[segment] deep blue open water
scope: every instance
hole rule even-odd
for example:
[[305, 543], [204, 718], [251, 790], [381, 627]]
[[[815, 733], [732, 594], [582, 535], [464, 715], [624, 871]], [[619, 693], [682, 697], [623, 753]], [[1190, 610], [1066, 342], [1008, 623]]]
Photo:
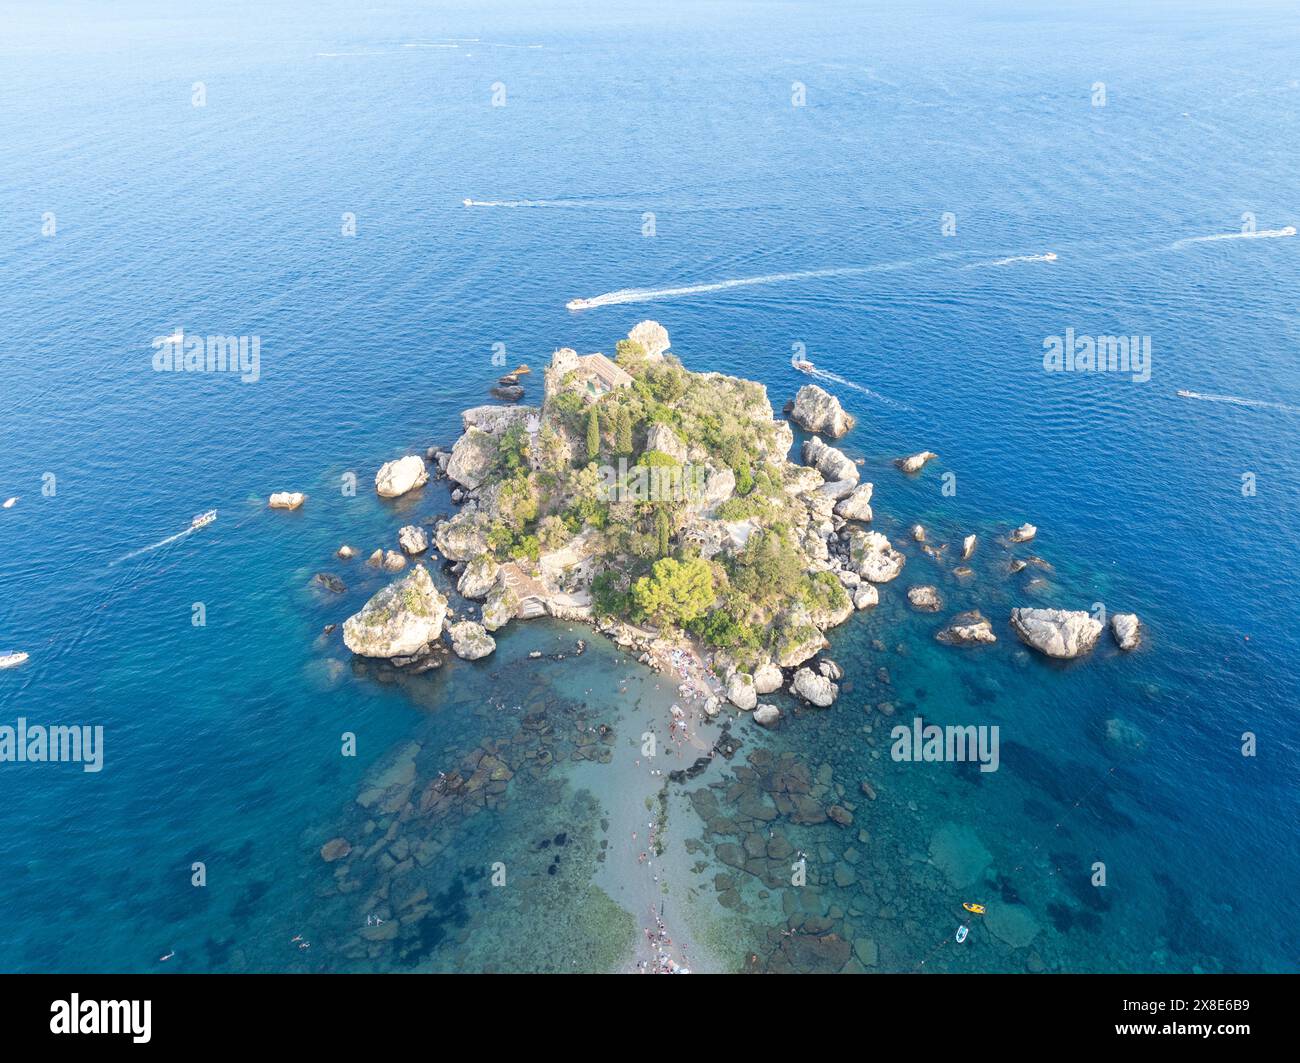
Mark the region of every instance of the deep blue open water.
[[[790, 828], [818, 867], [806, 907], [876, 947], [884, 970], [1295, 970], [1297, 832], [1300, 489], [1300, 238], [1197, 239], [1300, 223], [1300, 29], [1291, 4], [854, 3], [474, 5], [241, 5], [217, 10], [133, 2], [7, 10], [0, 52], [0, 496], [20, 499], [0, 515], [0, 649], [28, 650], [30, 662], [0, 675], [0, 720], [104, 725], [105, 770], [0, 763], [0, 969], [153, 970], [170, 949], [179, 970], [522, 967], [616, 966], [632, 931], [616, 911], [568, 926], [599, 858], [601, 801], [554, 771], [517, 770], [505, 805], [440, 827], [416, 872], [432, 900], [419, 937], [398, 956], [348, 945], [358, 916], [316, 852], [327, 837], [367, 830], [355, 800], [367, 777], [418, 742], [418, 781], [492, 738], [536, 766], [532, 713], [560, 720], [552, 754], [563, 760], [585, 727], [620, 715], [615, 679], [635, 669], [602, 648], [545, 672], [518, 665], [532, 647], [575, 637], [548, 623], [510, 633], [495, 657], [401, 685], [381, 682], [321, 635], [383, 582], [332, 558], [338, 544], [393, 547], [397, 526], [450, 509], [441, 487], [390, 505], [369, 488], [380, 462], [456, 437], [459, 409], [487, 400], [494, 344], [538, 367], [558, 345], [605, 352], [642, 317], [662, 321], [685, 365], [761, 379], [778, 407], [804, 380], [788, 363], [794, 346], [853, 386], [831, 386], [860, 421], [843, 443], [876, 485], [877, 526], [895, 534], [921, 520], [939, 541], [979, 532], [974, 579], [963, 585], [915, 551], [877, 610], [832, 633], [852, 686], [831, 711], [791, 717], [770, 737], [738, 721], [746, 746], [694, 785], [719, 783], [759, 747], [822, 767], [855, 806], [855, 825]], [[1013, 604], [1139, 612], [1147, 642], [1129, 657], [1110, 646], [1067, 668], [1024, 655], [1005, 624]], [[889, 761], [881, 701], [901, 718], [1000, 725], [1003, 766], [993, 774]], [[151, 339], [176, 331], [261, 337], [260, 380], [153, 371]], [[778, 947], [783, 901], [754, 878], [721, 910], [710, 867], [689, 899], [696, 918], [737, 920], [722, 966]], [[1043, 339], [1066, 332], [1150, 336], [1152, 378], [1042, 371]], [[918, 577], [995, 619], [997, 646], [963, 653], [932, 642], [937, 619], [908, 610], [901, 591]], [[996, 536], [1026, 519], [1038, 525], [1043, 585], [1006, 575]], [[944, 946], [971, 895], [1017, 908], [1016, 929]], [[504, 917], [479, 880], [493, 859], [537, 877]], [[114, 564], [213, 506], [221, 519], [197, 535]], [[676, 809], [668, 836], [710, 849], [727, 839]], [[572, 835], [559, 874], [527, 864], [565, 826]], [[267, 513], [265, 496], [282, 488], [311, 494], [300, 513]], [[889, 461], [922, 448], [942, 456], [912, 480]], [[564, 302], [625, 289], [643, 294], [576, 314]], [[317, 570], [348, 582], [337, 600], [307, 586]], [[342, 733], [358, 735], [358, 757], [339, 756]], [[830, 869], [848, 863], [857, 881], [835, 886]], [[190, 885], [192, 861], [207, 864], [208, 886]], [[724, 281], [820, 272], [725, 288]]]

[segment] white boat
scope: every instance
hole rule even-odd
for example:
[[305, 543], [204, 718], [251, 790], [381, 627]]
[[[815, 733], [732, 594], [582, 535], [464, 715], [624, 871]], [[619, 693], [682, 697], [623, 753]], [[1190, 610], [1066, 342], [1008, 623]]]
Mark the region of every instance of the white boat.
[[26, 662], [29, 658], [29, 654], [25, 652], [17, 651], [12, 652], [0, 653], [0, 669], [6, 669], [16, 667]]
[[194, 516], [191, 523], [191, 529], [198, 529], [207, 526], [217, 519], [217, 510], [210, 510]]
[[791, 360], [792, 367], [800, 371], [807, 373], [812, 373], [815, 368], [813, 363], [805, 359], [794, 356]]
[[469, 207], [473, 205], [473, 201], [469, 197], [462, 200], [464, 206]]
[[594, 305], [593, 300], [580, 298], [570, 300], [566, 304], [566, 309], [573, 310], [579, 310], [588, 308]]

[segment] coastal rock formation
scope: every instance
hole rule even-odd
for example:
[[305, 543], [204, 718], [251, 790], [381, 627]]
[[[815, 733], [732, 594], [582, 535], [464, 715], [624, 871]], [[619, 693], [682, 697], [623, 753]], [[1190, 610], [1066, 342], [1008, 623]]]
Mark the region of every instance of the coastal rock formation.
[[879, 593], [875, 585], [870, 582], [862, 582], [854, 589], [853, 596], [854, 608], [858, 610], [874, 607], [879, 603]]
[[502, 581], [498, 581], [492, 588], [481, 611], [482, 625], [489, 631], [497, 630], [516, 616], [519, 603], [513, 591]]
[[977, 538], [975, 534], [971, 534], [966, 536], [963, 540], [961, 560], [966, 562], [973, 554], [977, 544]]
[[466, 620], [449, 625], [447, 629], [452, 641], [452, 649], [458, 657], [467, 660], [476, 660], [491, 654], [496, 648], [495, 640], [490, 636], [482, 625], [472, 621]]
[[408, 525], [401, 529], [398, 536], [399, 546], [407, 555], [414, 556], [424, 552], [428, 547], [428, 540], [425, 532], [421, 527], [414, 525]]
[[907, 591], [907, 596], [912, 607], [920, 611], [933, 612], [937, 611], [941, 608], [943, 603], [936, 588], [928, 585], [910, 586]]
[[300, 492], [275, 492], [270, 495], [268, 503], [269, 507], [275, 509], [295, 510], [303, 505], [307, 496]]
[[1027, 645], [1050, 657], [1064, 659], [1076, 658], [1090, 651], [1095, 645], [1102, 629], [1102, 624], [1086, 612], [1036, 608], [1016, 608], [1011, 611], [1010, 623], [1017, 636]]
[[328, 863], [336, 861], [345, 857], [351, 852], [351, 845], [344, 837], [337, 837], [325, 843], [321, 848], [320, 853], [323, 860]]
[[1026, 523], [1017, 528], [1012, 530], [1009, 535], [1010, 540], [1014, 543], [1020, 543], [1032, 540], [1036, 537], [1037, 529], [1034, 525]]
[[457, 586], [458, 593], [467, 598], [480, 600], [486, 598], [498, 579], [501, 566], [485, 553], [469, 561], [460, 575]]
[[837, 503], [833, 510], [835, 514], [847, 520], [855, 520], [863, 522], [871, 522], [873, 518], [873, 512], [870, 504], [873, 493], [873, 484], [868, 482], [861, 484], [854, 488], [848, 496]]
[[979, 610], [971, 610], [955, 615], [947, 625], [934, 636], [939, 642], [950, 645], [985, 644], [997, 642], [990, 621], [981, 614]]
[[471, 490], [477, 489], [484, 483], [497, 458], [497, 442], [494, 436], [471, 424], [454, 444], [446, 472], [449, 479]]
[[351, 560], [356, 554], [355, 549], [349, 545], [343, 544], [336, 552], [337, 557], [344, 560]]
[[634, 343], [639, 344], [644, 351], [646, 356], [651, 359], [657, 359], [670, 349], [669, 331], [656, 321], [647, 319], [633, 326], [629, 332], [627, 338]]
[[779, 710], [776, 706], [769, 704], [761, 704], [756, 707], [753, 714], [753, 718], [756, 723], [768, 727], [775, 726], [780, 718], [780, 714]]
[[934, 452], [923, 451], [903, 458], [898, 459], [894, 462], [903, 472], [911, 474], [920, 471], [926, 463], [938, 457]]
[[859, 575], [873, 583], [886, 583], [897, 577], [905, 564], [905, 557], [893, 547], [886, 536], [878, 532], [862, 532], [855, 529], [850, 538], [850, 559]]
[[780, 668], [769, 661], [758, 666], [753, 673], [754, 690], [758, 694], [766, 694], [774, 692], [780, 689], [784, 682], [784, 677]]
[[402, 571], [406, 566], [407, 562], [404, 555], [395, 551], [384, 551], [382, 566], [383, 570], [389, 573], [394, 573]]
[[440, 636], [447, 606], [446, 598], [438, 592], [426, 567], [422, 564], [416, 566], [407, 576], [386, 586], [369, 599], [359, 612], [348, 618], [343, 624], [343, 640], [349, 650], [363, 657], [382, 658], [414, 656], [423, 652]]
[[1115, 613], [1110, 616], [1110, 626], [1113, 637], [1121, 650], [1130, 651], [1136, 648], [1141, 640], [1141, 627], [1139, 619], [1135, 613]]
[[795, 674], [790, 686], [790, 692], [817, 707], [828, 707], [836, 700], [839, 690], [838, 686], [828, 678], [817, 673], [806, 667], [801, 667]]
[[852, 429], [856, 419], [844, 411], [838, 399], [815, 384], [805, 384], [797, 394], [791, 410], [791, 418], [806, 431], [824, 434], [832, 438], [839, 438]]
[[437, 548], [446, 559], [453, 561], [468, 561], [489, 552], [487, 537], [491, 524], [490, 519], [486, 514], [476, 511], [464, 511], [435, 527], [434, 537]]
[[734, 672], [727, 678], [726, 692], [728, 699], [737, 707], [745, 711], [753, 710], [757, 703], [757, 694], [753, 676], [742, 672]]
[[658, 452], [669, 456], [680, 464], [685, 464], [688, 459], [687, 447], [674, 430], [668, 425], [658, 422], [654, 422], [647, 428], [645, 450]]
[[407, 455], [399, 459], [385, 463], [378, 471], [375, 478], [376, 490], [380, 497], [395, 498], [427, 483], [428, 473], [423, 459], [418, 455]]
[[855, 483], [861, 478], [857, 465], [841, 451], [824, 443], [821, 439], [815, 437], [804, 442], [802, 449], [803, 461], [817, 470], [828, 481], [848, 480]]

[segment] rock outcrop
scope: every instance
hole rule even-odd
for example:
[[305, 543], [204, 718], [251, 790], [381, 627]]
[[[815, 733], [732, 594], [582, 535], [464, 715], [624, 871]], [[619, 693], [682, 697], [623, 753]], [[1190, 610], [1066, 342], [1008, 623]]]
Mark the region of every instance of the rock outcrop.
[[424, 529], [415, 525], [409, 525], [404, 527], [399, 531], [398, 540], [400, 548], [409, 556], [415, 556], [428, 549], [428, 540]]
[[348, 618], [343, 624], [343, 640], [349, 650], [361, 656], [376, 658], [416, 656], [427, 650], [440, 636], [447, 606], [446, 599], [438, 591], [426, 567], [418, 564], [408, 575], [389, 584], [369, 599], [359, 612]]
[[759, 695], [771, 693], [780, 689], [784, 682], [784, 676], [780, 668], [769, 661], [762, 664], [753, 671], [754, 690]]
[[728, 699], [737, 707], [745, 711], [753, 710], [757, 703], [757, 694], [753, 676], [749, 674], [740, 672], [734, 672], [727, 678], [726, 692]]
[[654, 359], [660, 358], [670, 347], [669, 334], [663, 326], [654, 320], [645, 320], [634, 326], [628, 333], [628, 339], [641, 345], [648, 357]]
[[380, 497], [389, 498], [399, 497], [428, 482], [428, 473], [423, 459], [418, 455], [407, 455], [399, 459], [385, 463], [378, 471], [375, 478], [376, 490]]
[[870, 504], [873, 493], [873, 484], [869, 482], [858, 485], [853, 489], [849, 495], [838, 502], [834, 508], [834, 514], [847, 520], [855, 520], [863, 522], [871, 522], [873, 518], [873, 512]]
[[962, 562], [968, 560], [974, 553], [977, 543], [977, 538], [975, 534], [971, 534], [966, 536], [963, 540], [961, 558]]
[[912, 607], [920, 611], [931, 612], [939, 611], [943, 604], [942, 600], [936, 588], [929, 585], [920, 585], [907, 588], [907, 596]]
[[466, 620], [449, 625], [447, 630], [452, 642], [452, 649], [458, 657], [467, 660], [476, 660], [491, 654], [496, 648], [495, 641], [481, 624]]
[[879, 601], [879, 593], [875, 585], [868, 581], [859, 584], [853, 591], [853, 603], [855, 609], [860, 610], [875, 607]]
[[988, 644], [996, 642], [996, 636], [993, 632], [990, 621], [977, 610], [971, 610], [954, 616], [947, 625], [935, 635], [936, 640], [947, 645]]
[[755, 722], [766, 727], [771, 727], [776, 725], [780, 718], [780, 714], [779, 710], [776, 706], [769, 704], [761, 704], [756, 707], [753, 714], [753, 718]]
[[1009, 537], [1012, 543], [1019, 543], [1031, 541], [1036, 537], [1037, 529], [1033, 524], [1025, 523], [1010, 532]]
[[806, 667], [801, 667], [796, 673], [790, 685], [791, 693], [817, 707], [828, 707], [836, 700], [839, 690], [838, 686], [828, 678]]
[[903, 472], [911, 474], [920, 471], [926, 463], [938, 457], [934, 452], [923, 451], [903, 458], [896, 459], [895, 463]]
[[497, 581], [501, 566], [489, 556], [485, 554], [477, 557], [468, 562], [459, 577], [457, 589], [460, 594], [467, 598], [480, 600], [486, 598]]
[[1010, 624], [1022, 642], [1046, 656], [1062, 659], [1073, 659], [1088, 653], [1095, 645], [1102, 629], [1102, 624], [1085, 611], [1070, 611], [1058, 609], [1028, 608], [1016, 608], [1011, 611]]
[[303, 505], [307, 496], [300, 492], [275, 492], [270, 495], [268, 502], [269, 508], [276, 509], [295, 510]]
[[857, 465], [841, 451], [824, 443], [821, 439], [815, 437], [804, 442], [802, 449], [803, 462], [815, 468], [828, 481], [837, 481], [846, 480], [855, 483], [861, 478]]
[[862, 532], [855, 530], [849, 539], [850, 560], [856, 572], [862, 577], [873, 583], [886, 583], [897, 577], [905, 564], [905, 557], [894, 548], [886, 536], [878, 532]]
[[1113, 637], [1121, 650], [1130, 651], [1136, 648], [1141, 642], [1141, 624], [1136, 614], [1130, 613], [1115, 613], [1110, 616], [1110, 626]]
[[852, 429], [855, 423], [855, 418], [843, 410], [839, 400], [815, 384], [807, 384], [799, 389], [791, 409], [790, 417], [806, 431], [824, 434], [832, 438], [839, 438]]

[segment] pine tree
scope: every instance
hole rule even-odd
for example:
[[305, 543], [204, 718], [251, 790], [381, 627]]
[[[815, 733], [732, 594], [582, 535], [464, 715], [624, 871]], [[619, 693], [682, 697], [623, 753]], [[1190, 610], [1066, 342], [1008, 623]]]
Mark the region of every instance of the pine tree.
[[587, 453], [589, 461], [595, 461], [599, 457], [601, 437], [597, 410], [593, 404], [588, 415], [586, 435], [586, 441]]
[[670, 549], [670, 524], [667, 511], [661, 506], [656, 509], [656, 532], [658, 544], [658, 555], [662, 558], [668, 556]]

